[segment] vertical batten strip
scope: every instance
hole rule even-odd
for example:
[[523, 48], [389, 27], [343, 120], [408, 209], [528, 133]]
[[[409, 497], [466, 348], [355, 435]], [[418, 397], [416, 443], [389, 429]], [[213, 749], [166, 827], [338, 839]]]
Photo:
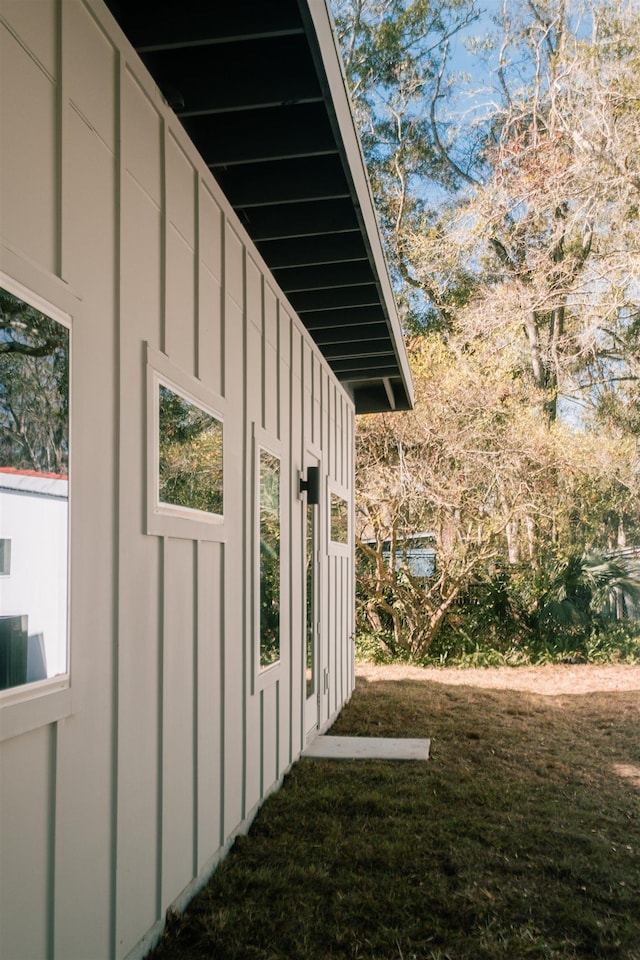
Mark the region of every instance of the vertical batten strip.
[[280, 766], [280, 679], [276, 683], [275, 696], [276, 694], [275, 715], [275, 720], [276, 728], [275, 733], [276, 741], [275, 772], [276, 780], [280, 775], [281, 771]]
[[[247, 264], [246, 250], [243, 244], [242, 253], [242, 347], [243, 379], [242, 393], [243, 399], [241, 418], [243, 437], [243, 475], [245, 479], [245, 486], [242, 495], [242, 543], [248, 554], [241, 559], [241, 568], [249, 585], [249, 589], [242, 603], [242, 693], [241, 766], [242, 774], [241, 797], [241, 814], [243, 820], [247, 814], [247, 736], [248, 684], [249, 680], [248, 675], [249, 657], [254, 656], [254, 601], [255, 579], [253, 561], [255, 546], [255, 527], [253, 505], [253, 493], [256, 480], [253, 468], [254, 442], [252, 429], [247, 415], [249, 407], [247, 378], [248, 358]], [[254, 667], [251, 662], [250, 669], [252, 675]]]
[[168, 271], [167, 262], [169, 220], [168, 211], [167, 162], [167, 156], [169, 132], [166, 118], [161, 112], [160, 117], [161, 130], [160, 145], [160, 220], [161, 224], [160, 255], [160, 283], [161, 287], [160, 306], [160, 349], [163, 353], [167, 354], [167, 301], [168, 297], [167, 284]]
[[67, 112], [65, 108], [65, 65], [68, 59], [63, 56], [64, 43], [63, 36], [63, 5], [62, 0], [56, 0], [56, 13], [55, 17], [56, 29], [56, 130], [56, 172], [55, 176], [56, 188], [56, 209], [55, 213], [56, 227], [55, 250], [55, 274], [63, 280], [63, 238], [64, 204], [63, 191], [64, 187], [63, 166], [63, 152], [65, 136], [65, 119]]
[[[120, 486], [120, 444], [118, 435], [114, 453], [114, 476], [113, 480], [115, 495], [114, 512], [112, 520], [114, 545], [113, 558], [113, 590], [114, 598], [112, 681], [113, 697], [111, 802], [112, 806], [111, 841], [111, 901], [110, 944], [111, 956], [116, 956], [118, 918], [117, 914], [118, 894], [117, 877], [118, 840], [119, 732], [119, 659], [120, 586], [119, 580], [121, 491]], [[116, 423], [121, 424], [120, 356], [121, 352], [122, 276], [122, 212], [124, 169], [124, 154], [122, 130], [123, 102], [123, 93], [125, 78], [125, 63], [121, 53], [116, 47], [115, 60], [114, 121], [115, 169], [114, 197], [115, 201], [114, 248], [114, 355], [116, 359], [113, 370]]]
[[218, 784], [219, 796], [219, 830], [218, 839], [221, 848], [225, 841], [225, 779], [225, 711], [226, 693], [224, 680], [225, 674], [226, 620], [226, 596], [225, 585], [227, 577], [227, 566], [226, 545], [223, 541], [220, 545], [220, 578], [219, 585], [220, 607], [219, 674], [220, 687], [219, 692], [220, 727], [219, 758], [219, 780]]
[[201, 362], [200, 356], [201, 346], [200, 342], [202, 315], [201, 290], [201, 239], [201, 182], [198, 170], [194, 167], [193, 173], [194, 181], [194, 328], [194, 353], [193, 362], [194, 376], [198, 379], [202, 379]]
[[267, 353], [268, 349], [267, 344], [266, 322], [265, 311], [265, 300], [264, 277], [260, 272], [260, 316], [261, 342], [261, 403], [260, 424], [263, 430], [267, 430], [269, 426], [267, 419]]
[[348, 446], [349, 468], [348, 477], [351, 494], [351, 507], [353, 520], [352, 532], [351, 562], [349, 592], [350, 602], [350, 634], [353, 640], [349, 647], [349, 664], [350, 668], [349, 693], [353, 691], [355, 684], [355, 652], [356, 616], [355, 600], [356, 578], [356, 550], [355, 543], [356, 529], [355, 506], [356, 487], [355, 472], [355, 412], [350, 409], [349, 418], [349, 442]]
[[341, 428], [340, 432], [341, 444], [341, 482], [344, 487], [351, 491], [352, 489], [347, 473], [347, 457], [346, 453], [347, 439], [347, 407], [345, 397], [340, 397], [341, 421]]
[[[294, 618], [294, 594], [292, 582], [294, 562], [294, 531], [301, 528], [294, 521], [294, 513], [301, 515], [300, 502], [298, 495], [298, 489], [294, 488], [290, 501], [289, 555], [291, 559], [289, 567], [290, 586], [289, 595], [289, 612], [291, 643], [289, 663], [288, 753], [287, 762], [291, 763], [293, 756], [293, 736], [294, 716], [293, 712], [294, 696], [297, 686], [294, 675], [295, 659], [293, 647], [298, 627]], [[296, 468], [297, 455], [294, 446], [296, 434], [294, 427], [294, 411], [297, 411], [298, 420], [304, 417], [304, 409], [302, 404], [296, 405], [294, 395], [293, 326], [290, 322], [288, 328], [289, 390], [289, 424], [288, 451], [290, 471], [294, 483], [296, 483], [298, 474]], [[279, 320], [281, 312], [280, 299], [277, 303]], [[304, 470], [304, 460], [301, 456], [300, 463]], [[304, 700], [301, 713], [304, 718]], [[300, 743], [305, 742], [301, 738]]]
[[[221, 567], [223, 580], [221, 586], [221, 604], [222, 608], [220, 627], [220, 733], [219, 794], [220, 800], [219, 841], [221, 847], [225, 841], [225, 787], [226, 765], [226, 738], [227, 734], [226, 709], [226, 591], [228, 556], [225, 543], [221, 543]], [[220, 209], [219, 216], [220, 244], [220, 286], [221, 308], [221, 348], [222, 352], [220, 388], [222, 396], [227, 400], [226, 381], [227, 351], [226, 322], [226, 245], [225, 214]], [[225, 503], [229, 504], [228, 459], [223, 449], [223, 498]]]
[[50, 729], [49, 764], [48, 774], [49, 810], [48, 835], [47, 881], [47, 916], [46, 920], [47, 952], [47, 960], [54, 960], [55, 956], [55, 871], [56, 849], [56, 820], [57, 747], [59, 723], [54, 723]]
[[276, 314], [275, 318], [276, 328], [276, 335], [275, 333], [277, 347], [276, 358], [276, 434], [279, 440], [282, 440], [282, 405], [281, 388], [282, 384], [281, 367], [282, 366], [280, 352], [281, 348], [280, 333], [280, 305], [278, 300], [276, 300]]
[[220, 208], [218, 216], [220, 235], [220, 335], [221, 364], [220, 365], [220, 393], [226, 400], [227, 396], [227, 370], [226, 372], [227, 342], [226, 317], [227, 317], [226, 298], [225, 259], [226, 255], [226, 242], [225, 219], [224, 213]]
[[165, 679], [164, 660], [165, 636], [165, 575], [167, 542], [165, 537], [159, 537], [158, 593], [158, 681], [157, 702], [158, 748], [157, 767], [157, 842], [156, 859], [157, 868], [156, 879], [156, 919], [160, 920], [163, 916], [163, 873], [164, 869], [163, 856], [163, 803], [164, 769], [163, 757], [164, 751], [164, 731], [163, 727], [164, 711], [164, 683]]
[[193, 660], [192, 667], [193, 671], [192, 684], [193, 689], [192, 712], [192, 764], [193, 768], [192, 825], [192, 878], [197, 878], [199, 871], [198, 841], [199, 837], [199, 729], [198, 717], [199, 705], [199, 696], [198, 675], [199, 671], [201, 631], [198, 613], [200, 598], [200, 570], [199, 541], [192, 541], [193, 558], [193, 591], [192, 595], [193, 609], [193, 627], [192, 646]]
[[261, 800], [264, 795], [264, 746], [265, 738], [264, 699], [265, 691], [261, 688], [259, 695], [259, 731], [260, 753], [259, 795]]
[[[64, 187], [63, 166], [63, 154], [65, 138], [65, 69], [66, 59], [63, 55], [64, 48], [63, 27], [63, 0], [56, 0], [55, 12], [56, 76], [56, 124], [57, 132], [56, 155], [56, 191], [57, 203], [55, 216], [57, 226], [55, 243], [56, 275], [63, 279], [63, 230], [64, 214], [63, 191]], [[56, 952], [56, 865], [58, 822], [58, 793], [61, 787], [58, 776], [58, 738], [60, 734], [60, 722], [53, 726], [50, 750], [49, 785], [50, 806], [47, 890], [47, 942], [48, 960], [54, 960]], [[67, 656], [71, 658], [71, 645], [68, 639]], [[71, 612], [69, 603], [69, 635], [71, 624]], [[68, 662], [67, 667], [71, 676], [72, 663]]]
[[347, 658], [349, 642], [348, 615], [348, 605], [347, 601], [348, 595], [349, 569], [349, 558], [345, 557], [342, 560], [343, 567], [342, 574], [342, 633], [340, 649], [341, 651], [341, 680], [339, 702], [344, 702], [347, 696], [347, 685], [346, 681], [347, 675]]

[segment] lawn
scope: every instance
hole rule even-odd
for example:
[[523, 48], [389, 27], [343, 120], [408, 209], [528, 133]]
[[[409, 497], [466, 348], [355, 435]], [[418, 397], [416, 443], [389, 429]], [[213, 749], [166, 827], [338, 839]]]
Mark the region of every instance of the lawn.
[[183, 917], [174, 918], [153, 960], [268, 960], [348, 960], [495, 960], [611, 958], [640, 960], [640, 667], [582, 667], [457, 671], [367, 667], [360, 671], [356, 692], [330, 732], [345, 735], [430, 737], [433, 755], [428, 762], [300, 761], [289, 774], [281, 791], [267, 800], [248, 837], [240, 838], [210, 883]]

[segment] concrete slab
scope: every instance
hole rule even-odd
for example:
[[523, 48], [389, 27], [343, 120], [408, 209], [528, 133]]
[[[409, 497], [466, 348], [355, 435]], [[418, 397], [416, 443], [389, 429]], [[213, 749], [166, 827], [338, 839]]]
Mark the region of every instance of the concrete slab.
[[341, 737], [320, 735], [302, 753], [303, 757], [315, 759], [367, 759], [390, 760], [414, 760], [425, 761], [429, 759], [430, 739], [392, 738], [362, 737]]

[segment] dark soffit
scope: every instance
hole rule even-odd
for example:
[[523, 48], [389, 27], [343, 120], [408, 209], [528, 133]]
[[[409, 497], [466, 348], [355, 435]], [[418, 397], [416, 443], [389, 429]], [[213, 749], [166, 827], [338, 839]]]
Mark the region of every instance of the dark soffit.
[[106, 3], [214, 175], [279, 284], [337, 376], [353, 398], [359, 413], [412, 407], [411, 377], [363, 160], [348, 99], [331, 19], [324, 0], [242, 0], [238, 2], [191, 0], [169, 5], [150, 0], [106, 0]]

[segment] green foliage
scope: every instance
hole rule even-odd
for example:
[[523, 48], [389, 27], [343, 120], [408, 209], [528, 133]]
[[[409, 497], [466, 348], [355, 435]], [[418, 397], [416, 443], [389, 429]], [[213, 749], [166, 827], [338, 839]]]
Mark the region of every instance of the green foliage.
[[[488, 649], [516, 660], [532, 645], [580, 657], [603, 631], [602, 596], [614, 581], [612, 566], [585, 566], [584, 556], [640, 541], [640, 499], [636, 421], [640, 363], [637, 277], [640, 266], [637, 220], [639, 180], [636, 78], [640, 57], [640, 19], [636, 5], [626, 0], [568, 6], [555, 0], [505, 6], [493, 18], [492, 35], [475, 43], [475, 66], [486, 53], [494, 68], [482, 74], [491, 94], [480, 102], [476, 86], [452, 72], [451, 52], [461, 27], [474, 22], [474, 5], [367, 0], [335, 0], [343, 48], [407, 329], [422, 335], [410, 343], [417, 408], [407, 416], [361, 420], [357, 436], [358, 533], [369, 563], [359, 568], [358, 616], [361, 633], [384, 642], [385, 657], [446, 657], [458, 638], [473, 657]], [[421, 581], [384, 560], [384, 547], [426, 530], [435, 537], [438, 575]], [[471, 110], [459, 109], [464, 92], [471, 92]]]
[[280, 656], [280, 464], [278, 458], [263, 449], [260, 453], [260, 584], [259, 607], [260, 651], [260, 667], [267, 667], [279, 660]]
[[414, 334], [427, 330], [466, 331], [468, 343], [499, 330], [520, 347], [519, 373], [526, 378], [539, 410], [550, 420], [566, 415], [566, 401], [580, 417], [586, 408], [597, 413], [602, 423], [636, 435], [640, 354], [638, 347], [638, 193], [640, 186], [637, 76], [640, 63], [640, 17], [634, 0], [508, 3], [479, 21], [475, 3], [428, 0], [332, 0], [342, 49], [406, 330]]
[[[607, 588], [624, 587], [625, 571], [611, 561], [585, 565], [584, 556], [614, 550], [622, 534], [634, 539], [640, 531], [640, 493], [635, 440], [614, 434], [605, 437], [594, 431], [578, 431], [563, 423], [548, 424], [530, 404], [524, 379], [509, 375], [514, 357], [506, 337], [499, 352], [492, 352], [489, 344], [477, 343], [471, 347], [451, 334], [446, 345], [436, 334], [418, 338], [409, 345], [416, 390], [415, 411], [400, 415], [360, 418], [357, 429], [357, 569], [358, 630], [384, 638], [386, 652], [400, 658], [446, 657], [451, 638], [468, 634], [471, 651], [479, 646], [509, 652], [512, 643], [555, 634], [566, 638], [567, 649], [589, 634]], [[390, 563], [391, 555], [402, 559], [403, 545], [418, 533], [427, 534], [438, 558], [433, 575], [416, 577], [405, 562]]]
[[159, 498], [162, 502], [221, 515], [223, 510], [223, 424], [212, 415], [161, 384], [159, 390]]
[[8, 291], [0, 289], [0, 464], [11, 468], [64, 475], [68, 474], [69, 368], [69, 333], [66, 327], [42, 313]]
[[[501, 567], [490, 577], [475, 584], [473, 588], [451, 612], [437, 637], [415, 660], [424, 664], [467, 666], [498, 666], [570, 661], [640, 663], [640, 622], [612, 620], [608, 605], [613, 591], [618, 590], [637, 605], [640, 601], [640, 580], [628, 562], [570, 553], [538, 568], [523, 566], [513, 573]], [[399, 649], [390, 628], [373, 633], [361, 622], [361, 634], [356, 641], [357, 656], [366, 661], [385, 663], [409, 659], [406, 650]]]

